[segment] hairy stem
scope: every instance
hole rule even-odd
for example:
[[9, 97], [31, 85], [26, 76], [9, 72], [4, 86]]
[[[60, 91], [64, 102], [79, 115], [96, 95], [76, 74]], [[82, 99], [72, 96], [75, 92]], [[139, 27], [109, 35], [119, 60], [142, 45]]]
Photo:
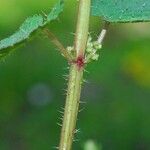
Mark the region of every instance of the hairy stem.
[[61, 132], [61, 137], [60, 141], [59, 150], [71, 150], [73, 140], [74, 136], [77, 118], [78, 111], [79, 107], [80, 100], [81, 86], [83, 76], [84, 62], [84, 53], [85, 51], [88, 34], [89, 23], [90, 9], [90, 4], [91, 4], [90, 0], [80, 0], [79, 3], [78, 17], [77, 24], [76, 35], [74, 45], [76, 52], [76, 60], [72, 62], [71, 66], [70, 67], [69, 81], [68, 86], [67, 95], [65, 109], [63, 120], [63, 124]]
[[79, 56], [83, 56], [85, 51], [88, 35], [89, 24], [89, 20], [90, 8], [91, 0], [80, 0], [79, 8], [78, 13], [78, 18], [76, 31], [75, 44], [75, 48], [77, 57]]
[[68, 87], [66, 103], [64, 115], [62, 131], [61, 132], [61, 138], [59, 150], [70, 150], [72, 145], [73, 138], [74, 136], [76, 123], [78, 111], [79, 106], [79, 102], [81, 89], [81, 84], [83, 73], [83, 71], [78, 71], [76, 64], [72, 65], [71, 64], [70, 71], [70, 75]]

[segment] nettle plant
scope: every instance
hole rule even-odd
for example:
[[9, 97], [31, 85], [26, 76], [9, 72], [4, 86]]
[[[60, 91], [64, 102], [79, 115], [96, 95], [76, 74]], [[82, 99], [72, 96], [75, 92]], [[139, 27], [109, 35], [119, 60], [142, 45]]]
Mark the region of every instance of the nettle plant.
[[[19, 43], [23, 42], [30, 37], [33, 33], [39, 29], [41, 30], [51, 39], [52, 43], [56, 45], [60, 52], [66, 59], [70, 68], [68, 86], [66, 100], [65, 108], [64, 108], [62, 128], [61, 132], [60, 143], [58, 147], [59, 150], [71, 150], [74, 137], [74, 134], [79, 131], [76, 128], [76, 124], [80, 101], [81, 86], [83, 81], [83, 75], [84, 69], [90, 62], [94, 60], [98, 60], [99, 56], [99, 51], [102, 47], [102, 43], [104, 38], [106, 34], [107, 29], [110, 23], [115, 23], [122, 22], [120, 23], [135, 22], [143, 22], [150, 21], [150, 0], [78, 0], [79, 8], [77, 14], [78, 15], [77, 22], [75, 37], [73, 46], [65, 48], [59, 41], [54, 34], [49, 31], [45, 26], [52, 21], [57, 19], [57, 18], [63, 10], [65, 2], [62, 0], [60, 0], [54, 7], [48, 15], [35, 15], [26, 19], [22, 25], [20, 26], [19, 30], [9, 37], [0, 41], [0, 58], [1, 58], [9, 54]], [[91, 36], [89, 34], [89, 29], [90, 15], [101, 17], [104, 20], [105, 24], [103, 29], [99, 36], [97, 41], [93, 41]]]

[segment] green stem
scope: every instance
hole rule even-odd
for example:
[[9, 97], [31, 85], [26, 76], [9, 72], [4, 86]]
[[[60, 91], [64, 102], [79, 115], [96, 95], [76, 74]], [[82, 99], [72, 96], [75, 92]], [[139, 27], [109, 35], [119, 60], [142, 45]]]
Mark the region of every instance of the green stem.
[[83, 76], [84, 64], [84, 54], [86, 46], [86, 44], [88, 36], [89, 22], [90, 12], [91, 0], [80, 0], [79, 3], [78, 17], [77, 24], [76, 34], [75, 41], [75, 45], [74, 45], [76, 52], [76, 61], [72, 62], [71, 66], [70, 67], [69, 80], [67, 94], [65, 109], [63, 120], [63, 124], [61, 132], [61, 137], [60, 141], [59, 150], [71, 150], [73, 140], [74, 136], [77, 118], [78, 111], [79, 107], [81, 90], [81, 85]]
[[76, 123], [78, 111], [79, 106], [79, 102], [81, 89], [81, 84], [83, 73], [83, 71], [78, 71], [76, 64], [72, 65], [71, 64], [70, 71], [70, 75], [68, 87], [66, 103], [64, 115], [63, 121], [63, 125], [61, 133], [61, 138], [59, 150], [70, 150], [72, 145], [73, 135], [74, 137]]
[[76, 31], [75, 44], [75, 48], [77, 56], [77, 57], [80, 56], [84, 55], [85, 50], [88, 36], [89, 24], [89, 20], [90, 10], [91, 0], [80, 0], [78, 15], [77, 27]]

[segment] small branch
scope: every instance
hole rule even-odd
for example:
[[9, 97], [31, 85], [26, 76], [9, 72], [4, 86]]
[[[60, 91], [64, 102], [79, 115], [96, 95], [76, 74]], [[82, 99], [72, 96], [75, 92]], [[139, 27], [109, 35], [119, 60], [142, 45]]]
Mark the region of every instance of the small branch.
[[44, 29], [44, 32], [50, 40], [60, 51], [63, 56], [70, 62], [72, 62], [73, 59], [69, 52], [65, 49], [63, 45], [54, 34], [47, 29]]
[[105, 37], [110, 24], [109, 22], [105, 22], [104, 25], [104, 26], [99, 36], [97, 42], [98, 40], [98, 43], [102, 45], [103, 42]]

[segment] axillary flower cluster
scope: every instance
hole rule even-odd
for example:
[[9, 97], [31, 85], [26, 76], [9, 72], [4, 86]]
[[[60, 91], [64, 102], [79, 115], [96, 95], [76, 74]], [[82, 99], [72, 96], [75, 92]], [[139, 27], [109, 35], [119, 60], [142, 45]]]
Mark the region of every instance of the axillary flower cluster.
[[[102, 49], [102, 44], [101, 44], [97, 41], [93, 41], [91, 35], [89, 35], [87, 42], [87, 46], [85, 52], [85, 57], [84, 61], [85, 61], [84, 63], [86, 64], [92, 61], [96, 61], [99, 59], [100, 51], [101, 47]], [[67, 50], [70, 54], [70, 55], [74, 56], [72, 55], [75, 55], [75, 52], [74, 47], [70, 46], [69, 47], [68, 45]]]
[[85, 57], [85, 63], [88, 63], [92, 61], [97, 61], [99, 57], [100, 53], [100, 49], [102, 48], [102, 44], [101, 44], [97, 41], [92, 41], [92, 37], [89, 35], [87, 43], [87, 45]]

